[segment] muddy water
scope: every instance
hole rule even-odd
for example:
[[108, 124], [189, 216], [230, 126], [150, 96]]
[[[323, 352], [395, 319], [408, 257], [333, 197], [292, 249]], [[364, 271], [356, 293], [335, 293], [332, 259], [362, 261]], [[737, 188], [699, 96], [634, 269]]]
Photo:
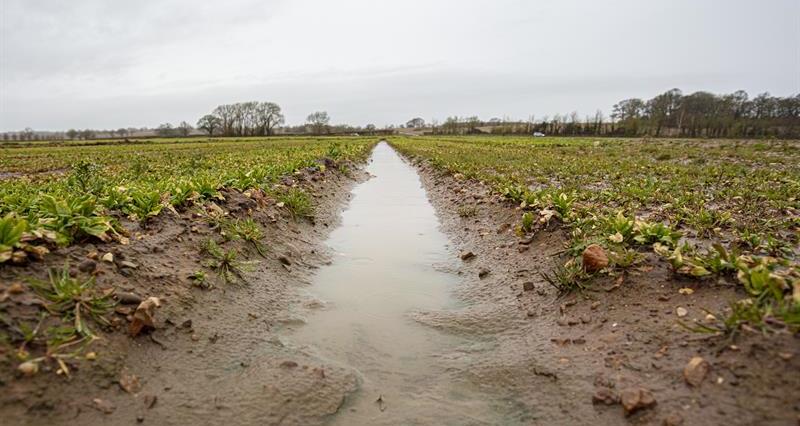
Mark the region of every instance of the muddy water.
[[415, 312], [455, 308], [456, 304], [451, 295], [459, 277], [442, 271], [442, 266], [455, 261], [453, 254], [447, 250], [448, 239], [439, 231], [437, 219], [414, 169], [403, 161], [387, 143], [381, 142], [375, 149], [367, 170], [373, 177], [355, 188], [349, 208], [343, 213], [341, 226], [332, 233], [327, 243], [336, 253], [333, 263], [319, 270], [310, 289], [311, 295], [321, 301], [322, 307], [310, 314], [306, 324], [295, 328], [287, 339], [312, 355], [354, 370], [359, 378], [359, 390], [348, 398], [337, 414], [331, 419], [333, 424], [474, 424], [493, 423], [494, 414], [485, 396], [451, 380], [451, 368], [446, 367], [454, 349], [469, 342], [414, 322], [410, 315]]

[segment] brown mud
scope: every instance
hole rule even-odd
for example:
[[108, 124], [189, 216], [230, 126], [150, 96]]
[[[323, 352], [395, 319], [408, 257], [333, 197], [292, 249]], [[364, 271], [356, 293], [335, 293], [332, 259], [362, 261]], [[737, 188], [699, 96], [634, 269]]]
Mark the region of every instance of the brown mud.
[[[474, 253], [460, 268], [464, 280], [455, 292], [468, 307], [461, 310], [417, 315], [420, 322], [478, 340], [482, 337], [493, 342], [491, 349], [470, 353], [469, 381], [511, 401], [520, 411], [530, 413], [530, 424], [604, 424], [769, 425], [797, 424], [800, 414], [800, 339], [787, 332], [767, 335], [747, 329], [735, 339], [691, 332], [678, 325], [678, 319], [687, 324], [704, 320], [708, 312], [721, 312], [731, 301], [746, 297], [732, 282], [687, 281], [673, 274], [666, 263], [650, 256], [645, 264], [618, 278], [594, 279], [591, 290], [563, 297], [540, 276], [567, 258], [562, 253], [569, 235], [556, 222], [524, 239], [515, 232], [522, 212], [483, 184], [447, 174], [422, 161], [414, 161], [444, 230], [460, 253]], [[693, 357], [703, 357], [708, 371], [697, 386], [689, 385], [683, 371]], [[475, 206], [475, 216], [463, 217], [458, 213], [463, 206]], [[679, 318], [677, 308], [686, 309], [686, 316]], [[693, 294], [678, 292], [683, 288], [692, 288]], [[627, 413], [619, 398], [632, 410]]]
[[[452, 291], [458, 306], [413, 311], [412, 318], [424, 327], [455, 338], [431, 357], [435, 374], [427, 404], [448, 416], [461, 414], [451, 402], [463, 393], [485, 395], [495, 417], [455, 418], [445, 424], [687, 424], [797, 424], [800, 407], [800, 345], [796, 336], [745, 331], [734, 340], [688, 332], [678, 325], [677, 308], [686, 309], [683, 321], [704, 320], [707, 310], [718, 313], [732, 300], [743, 297], [732, 283], [688, 281], [673, 275], [666, 264], [655, 259], [617, 279], [595, 279], [589, 291], [562, 297], [540, 277], [560, 260], [567, 236], [555, 221], [525, 240], [515, 233], [521, 212], [482, 184], [445, 174], [422, 162], [413, 162], [451, 246], [453, 262], [439, 268], [458, 279]], [[59, 268], [68, 259], [74, 270], [92, 254], [114, 253], [114, 262], [96, 261], [97, 286], [160, 298], [155, 330], [130, 339], [126, 334], [129, 305], [120, 305], [112, 327], [99, 333], [102, 338], [91, 346], [98, 358], [67, 360], [71, 377], [55, 374], [52, 362], [31, 378], [18, 375], [13, 351], [0, 352], [0, 417], [3, 425], [75, 424], [88, 425], [325, 424], [350, 408], [363, 382], [356, 367], [293, 346], [289, 329], [302, 329], [306, 314], [319, 308], [307, 292], [316, 270], [329, 264], [335, 255], [323, 244], [338, 224], [352, 187], [367, 176], [357, 165], [349, 165], [355, 177], [346, 177], [335, 171], [305, 172], [284, 180], [284, 185], [300, 185], [316, 195], [316, 220], [294, 220], [272, 201], [262, 204], [237, 192], [226, 192], [220, 207], [234, 217], [251, 216], [265, 227], [268, 252], [263, 260], [252, 247], [238, 241], [225, 244], [238, 247], [256, 262], [242, 285], [218, 283], [210, 291], [194, 287], [188, 277], [203, 266], [200, 245], [216, 232], [189, 210], [176, 215], [165, 213], [134, 235], [129, 245], [109, 244], [79, 245], [53, 253], [42, 262], [23, 267], [0, 267], [0, 305], [9, 317], [35, 320], [39, 301], [25, 285], [23, 293], [9, 292], [11, 285], [32, 277], [45, 279], [49, 267]], [[688, 362], [699, 355], [709, 370], [693, 387], [683, 376]], [[464, 205], [477, 207], [471, 217], [458, 215]], [[447, 381], [446, 394], [438, 392], [437, 381]], [[382, 413], [382, 401], [368, 401]], [[680, 294], [682, 288], [693, 288], [693, 294]]]
[[[336, 170], [308, 170], [283, 179], [284, 186], [301, 186], [312, 195], [315, 201], [315, 220], [294, 219], [273, 200], [259, 200], [234, 191], [224, 191], [225, 201], [218, 205], [232, 218], [251, 217], [264, 226], [266, 251], [263, 259], [252, 246], [241, 242], [224, 243], [223, 248], [238, 247], [252, 264], [242, 284], [227, 284], [205, 269], [215, 285], [210, 291], [193, 286], [190, 274], [203, 269], [202, 243], [219, 233], [190, 209], [177, 215], [164, 212], [141, 230], [129, 222], [126, 227], [135, 229], [129, 245], [99, 243], [74, 246], [49, 254], [42, 263], [0, 269], [0, 294], [6, 295], [0, 303], [9, 318], [35, 320], [41, 302], [25, 283], [30, 278], [46, 280], [48, 268], [60, 268], [68, 260], [74, 276], [86, 276], [77, 265], [90, 265], [99, 288], [133, 293], [139, 298], [158, 297], [163, 305], [155, 311], [156, 329], [133, 338], [128, 337], [126, 317], [136, 305], [118, 305], [110, 328], [103, 330], [93, 324], [100, 338], [86, 350], [96, 352], [96, 359], [68, 358], [69, 377], [55, 374], [57, 364], [44, 362], [41, 371], [33, 377], [22, 377], [16, 370], [15, 349], [0, 352], [0, 417], [3, 425], [112, 424], [269, 424], [318, 424], [336, 412], [345, 395], [355, 389], [356, 381], [353, 373], [286, 348], [273, 330], [283, 323], [293, 321], [286, 307], [304, 302], [296, 289], [307, 285], [312, 272], [331, 258], [322, 243], [336, 226], [352, 185], [366, 178], [359, 165], [347, 164], [353, 175], [349, 178]], [[7, 290], [15, 283], [23, 283], [24, 292], [10, 294]], [[100, 259], [107, 252], [113, 253], [112, 263]]]

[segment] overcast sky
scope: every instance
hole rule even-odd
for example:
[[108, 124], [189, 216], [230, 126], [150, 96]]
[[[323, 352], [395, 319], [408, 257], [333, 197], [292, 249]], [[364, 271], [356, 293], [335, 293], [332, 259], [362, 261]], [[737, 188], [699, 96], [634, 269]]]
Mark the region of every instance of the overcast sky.
[[648, 97], [677, 86], [686, 92], [706, 90], [718, 93], [744, 89], [752, 95], [764, 91], [783, 96], [800, 92], [800, 0], [607, 0], [383, 0], [230, 0], [215, 2], [172, 0], [109, 1], [105, 0], [0, 0], [0, 131], [29, 127], [45, 130], [155, 126], [163, 122], [195, 121], [221, 103], [255, 100], [275, 101], [282, 106], [289, 124], [300, 124], [311, 111], [328, 110], [333, 122], [357, 125], [399, 123], [416, 116], [444, 120], [448, 115], [523, 118], [578, 111], [583, 116], [601, 108], [608, 115], [612, 104], [626, 97]]

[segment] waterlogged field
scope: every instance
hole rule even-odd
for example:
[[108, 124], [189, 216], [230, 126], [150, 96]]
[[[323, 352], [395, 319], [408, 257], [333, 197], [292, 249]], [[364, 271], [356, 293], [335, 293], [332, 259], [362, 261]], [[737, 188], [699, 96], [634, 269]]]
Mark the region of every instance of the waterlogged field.
[[[393, 137], [389, 142], [407, 156], [426, 160], [436, 167], [465, 178], [486, 182], [497, 192], [521, 207], [518, 233], [530, 234], [556, 220], [569, 231], [568, 260], [543, 277], [562, 292], [591, 289], [593, 278], [601, 274], [620, 275], [628, 268], [645, 266], [648, 252], [655, 252], [662, 261], [670, 263], [676, 274], [706, 282], [728, 281], [742, 288], [743, 298], [715, 321], [686, 325], [696, 331], [733, 332], [743, 324], [767, 330], [772, 327], [800, 329], [800, 266], [797, 261], [800, 226], [800, 145], [795, 141], [715, 141], [551, 138], [458, 137], [415, 138]], [[465, 204], [459, 211], [467, 216], [479, 206]], [[597, 259], [598, 265], [582, 264]]]
[[[374, 141], [356, 138], [274, 138], [267, 139], [247, 138], [222, 140], [168, 139], [103, 144], [91, 146], [40, 144], [30, 147], [0, 149], [0, 262], [24, 263], [30, 258], [41, 258], [50, 249], [96, 238], [101, 240], [124, 239], [125, 231], [120, 225], [118, 218], [125, 217], [143, 223], [167, 208], [179, 208], [206, 200], [220, 198], [221, 189], [262, 189], [269, 192], [272, 184], [281, 177], [307, 167], [326, 167], [317, 161], [323, 158], [353, 160], [366, 158]], [[276, 195], [290, 206], [305, 210], [311, 202], [301, 190]]]

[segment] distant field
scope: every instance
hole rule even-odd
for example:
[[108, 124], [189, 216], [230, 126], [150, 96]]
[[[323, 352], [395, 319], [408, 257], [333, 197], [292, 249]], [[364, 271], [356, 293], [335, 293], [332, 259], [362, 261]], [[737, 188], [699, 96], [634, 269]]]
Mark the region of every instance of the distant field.
[[624, 267], [638, 262], [642, 252], [654, 250], [673, 266], [676, 273], [700, 279], [735, 276], [766, 314], [780, 316], [795, 326], [800, 326], [800, 267], [797, 262], [800, 225], [800, 145], [797, 141], [667, 140], [554, 138], [450, 137], [419, 138], [393, 137], [390, 143], [407, 155], [425, 159], [439, 168], [490, 184], [495, 190], [521, 206], [520, 232], [532, 231], [541, 222], [554, 217], [561, 220], [571, 232], [569, 251], [575, 257], [556, 273], [556, 284], [567, 290], [582, 286], [587, 277], [581, 272], [579, 255], [589, 244], [600, 244], [612, 253], [612, 261]]

